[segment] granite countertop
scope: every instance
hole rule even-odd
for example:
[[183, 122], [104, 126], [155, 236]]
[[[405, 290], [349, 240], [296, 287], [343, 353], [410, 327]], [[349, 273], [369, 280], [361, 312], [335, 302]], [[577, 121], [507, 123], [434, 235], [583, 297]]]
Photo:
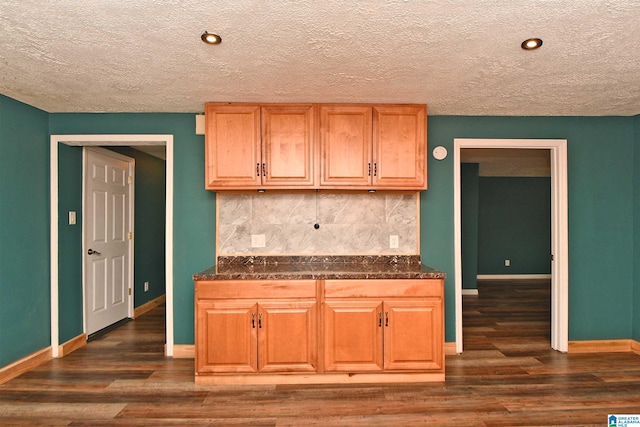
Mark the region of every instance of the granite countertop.
[[408, 256], [249, 256], [219, 257], [216, 265], [193, 275], [193, 281], [226, 280], [241, 280], [312, 279], [436, 279], [445, 278], [445, 274], [421, 262], [420, 256], [412, 255]]

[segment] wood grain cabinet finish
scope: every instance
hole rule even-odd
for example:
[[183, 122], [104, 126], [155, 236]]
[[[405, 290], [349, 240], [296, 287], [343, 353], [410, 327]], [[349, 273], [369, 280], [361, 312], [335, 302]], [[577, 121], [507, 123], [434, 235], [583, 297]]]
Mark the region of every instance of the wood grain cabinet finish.
[[427, 188], [426, 133], [426, 105], [304, 104], [233, 104], [207, 103], [205, 107], [206, 123], [205, 139], [206, 151], [206, 189], [213, 190], [274, 189], [422, 190]]
[[441, 344], [442, 334], [441, 308], [438, 301], [405, 300], [391, 301], [364, 300], [366, 301], [325, 301], [325, 339], [324, 344], [325, 370], [331, 371], [355, 372], [389, 370], [442, 370]]
[[[279, 372], [315, 372], [317, 368], [317, 318], [314, 281], [294, 281], [288, 284], [277, 281], [221, 281], [196, 284], [196, 374]], [[296, 285], [301, 287], [300, 291], [296, 291]]]
[[373, 169], [372, 152], [372, 107], [356, 105], [321, 105], [320, 113], [320, 186], [325, 188], [364, 187], [371, 186]]
[[214, 190], [221, 188], [249, 188], [261, 185], [261, 144], [260, 105], [229, 105], [205, 104], [205, 188]]
[[372, 185], [377, 188], [427, 189], [426, 163], [426, 105], [385, 105], [387, 106], [373, 106], [373, 154], [374, 168]]
[[383, 367], [383, 330], [381, 326], [382, 301], [326, 301], [324, 305], [324, 353], [325, 357], [324, 365], [325, 371], [332, 372], [381, 371]]
[[443, 279], [419, 279], [351, 280], [247, 280], [196, 281], [195, 295], [196, 309], [195, 324], [196, 384], [248, 384], [442, 381], [444, 377]]
[[325, 284], [324, 323], [324, 367], [326, 371], [348, 372], [385, 371], [407, 370], [412, 371], [444, 371], [443, 280], [327, 280]]
[[320, 173], [320, 186], [326, 188], [356, 188], [363, 187], [375, 189], [418, 190], [427, 188], [426, 161], [426, 105], [378, 105], [370, 106], [348, 105], [320, 105]]
[[315, 145], [315, 127], [316, 117], [314, 105], [273, 105], [261, 107], [262, 127], [262, 159], [263, 163], [262, 182], [266, 187], [277, 186], [281, 188], [313, 188], [315, 181], [314, 149]]
[[212, 190], [254, 189], [274, 187], [281, 188], [313, 188], [315, 183], [314, 151], [315, 129], [315, 108], [312, 104], [291, 105], [219, 104], [209, 102], [205, 107], [206, 125], [205, 138], [206, 188]]

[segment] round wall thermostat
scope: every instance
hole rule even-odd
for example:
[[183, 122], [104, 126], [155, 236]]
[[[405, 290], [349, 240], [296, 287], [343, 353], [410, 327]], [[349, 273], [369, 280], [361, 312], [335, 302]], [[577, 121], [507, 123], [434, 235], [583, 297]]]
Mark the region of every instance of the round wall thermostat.
[[438, 146], [433, 149], [433, 157], [437, 160], [442, 160], [446, 158], [447, 156], [447, 149], [442, 146]]

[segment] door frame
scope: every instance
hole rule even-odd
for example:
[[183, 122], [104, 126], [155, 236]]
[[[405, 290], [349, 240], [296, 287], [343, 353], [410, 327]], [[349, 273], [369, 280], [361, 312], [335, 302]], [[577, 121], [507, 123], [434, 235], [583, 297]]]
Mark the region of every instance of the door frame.
[[128, 290], [127, 297], [127, 317], [132, 319], [134, 311], [134, 269], [135, 261], [134, 256], [135, 220], [135, 159], [130, 157], [101, 147], [83, 146], [83, 172], [82, 195], [82, 242], [83, 264], [82, 268], [83, 280], [83, 329], [86, 334], [87, 330], [87, 312], [86, 294], [87, 290], [86, 265], [85, 255], [88, 249], [86, 246], [86, 195], [88, 157], [90, 151], [100, 155], [107, 156], [126, 162], [128, 167], [128, 175], [131, 179], [128, 189], [129, 207], [127, 212], [129, 223], [129, 231], [134, 237], [128, 240], [127, 248], [128, 262], [127, 286]]
[[476, 148], [541, 149], [550, 150], [551, 164], [551, 253], [552, 257], [551, 270], [551, 348], [563, 352], [568, 352], [568, 178], [567, 139], [554, 140], [540, 139], [484, 139], [454, 138], [454, 205], [455, 301], [456, 353], [463, 353], [462, 298], [462, 266], [461, 243], [462, 230], [461, 211], [461, 180], [460, 175], [461, 149]]
[[174, 136], [169, 134], [112, 135], [93, 134], [83, 135], [50, 135], [50, 262], [51, 276], [50, 280], [51, 312], [51, 338], [52, 358], [60, 357], [59, 326], [59, 300], [58, 291], [59, 281], [58, 250], [59, 194], [58, 183], [59, 179], [58, 148], [60, 144], [75, 146], [159, 146], [166, 146], [166, 186], [165, 265], [166, 287], [166, 337], [165, 356], [173, 357], [174, 347], [174, 306], [173, 291], [174, 285], [173, 262], [173, 209], [174, 187]]

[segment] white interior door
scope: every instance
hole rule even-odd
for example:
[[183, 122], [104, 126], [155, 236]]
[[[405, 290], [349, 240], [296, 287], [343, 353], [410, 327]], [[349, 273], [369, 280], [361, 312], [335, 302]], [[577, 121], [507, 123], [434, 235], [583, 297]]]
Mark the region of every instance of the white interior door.
[[131, 268], [131, 202], [130, 188], [133, 170], [133, 159], [109, 151], [86, 148], [85, 152], [84, 189], [84, 288], [85, 334], [90, 335], [129, 316]]

